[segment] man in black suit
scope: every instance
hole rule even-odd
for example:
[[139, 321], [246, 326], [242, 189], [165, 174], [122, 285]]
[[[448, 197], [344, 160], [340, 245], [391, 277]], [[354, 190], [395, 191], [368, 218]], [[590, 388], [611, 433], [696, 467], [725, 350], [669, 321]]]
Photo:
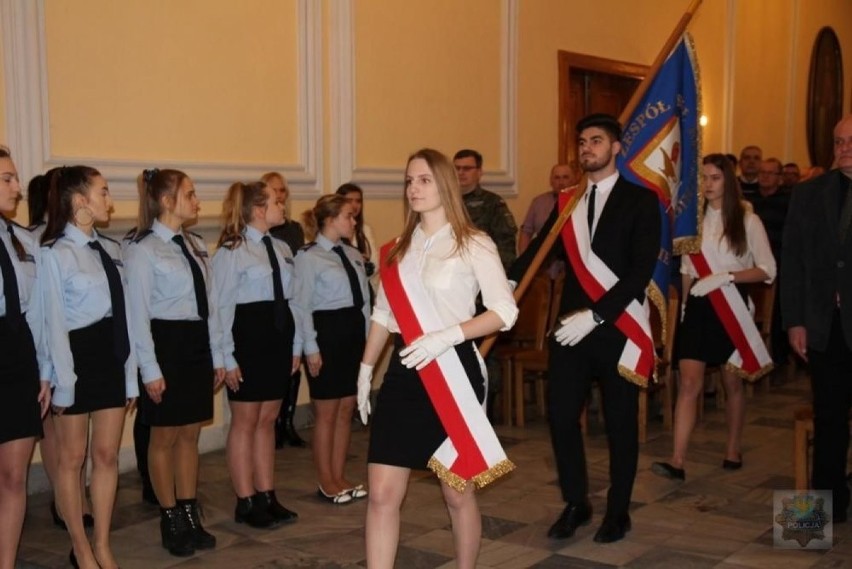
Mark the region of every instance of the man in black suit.
[[[638, 448], [637, 409], [639, 386], [620, 375], [618, 364], [627, 338], [614, 323], [632, 301], [643, 302], [659, 251], [661, 223], [657, 197], [651, 191], [628, 182], [619, 176], [615, 162], [620, 146], [621, 126], [611, 115], [595, 114], [581, 119], [577, 125], [579, 161], [588, 178], [586, 191], [566, 226], [573, 222], [588, 224], [592, 250], [617, 277], [617, 282], [595, 302], [585, 291], [572, 265], [568, 262], [560, 309], [560, 314], [550, 346], [549, 379], [549, 414], [551, 433], [560, 484], [566, 508], [547, 534], [553, 538], [570, 538], [579, 526], [589, 523], [592, 513], [588, 495], [588, 478], [580, 419], [594, 377], [600, 381], [610, 454], [610, 486], [604, 520], [593, 539], [604, 543], [620, 540], [630, 528], [628, 509], [637, 466]], [[537, 236], [510, 270], [508, 277], [518, 283], [558, 217], [556, 208]]]
[[792, 350], [810, 364], [814, 419], [814, 439], [812, 488], [833, 491], [833, 519], [834, 523], [846, 521], [850, 495], [846, 480], [846, 463], [849, 444], [849, 414], [852, 401], [852, 229], [852, 115], [848, 115], [837, 124], [834, 131], [834, 152], [836, 169], [798, 185], [793, 190], [783, 237], [781, 303], [783, 320]]

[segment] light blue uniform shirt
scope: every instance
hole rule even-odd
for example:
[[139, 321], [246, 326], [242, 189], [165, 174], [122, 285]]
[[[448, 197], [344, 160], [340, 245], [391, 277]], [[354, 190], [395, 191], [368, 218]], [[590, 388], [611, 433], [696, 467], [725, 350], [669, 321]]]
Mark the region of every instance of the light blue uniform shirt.
[[[156, 359], [150, 321], [155, 319], [176, 321], [187, 320], [200, 321], [191, 269], [178, 244], [171, 240], [177, 234], [155, 219], [150, 232], [142, 232], [125, 250], [127, 270], [130, 287], [130, 302], [127, 309], [131, 316], [132, 330], [131, 339], [135, 346], [143, 383], [149, 383], [164, 376]], [[184, 238], [187, 246], [200, 268], [207, 287], [208, 299], [213, 297], [211, 271], [206, 245], [201, 238], [184, 232]], [[214, 368], [224, 367], [223, 358], [218, 347], [221, 343], [221, 328], [214, 302], [208, 301], [209, 310], [208, 327]]]
[[[293, 255], [288, 245], [283, 241], [261, 232], [249, 225], [243, 232], [244, 239], [232, 250], [225, 244], [218, 249], [213, 258], [213, 271], [214, 285], [217, 295], [214, 299], [222, 327], [222, 348], [226, 370], [232, 370], [238, 367], [234, 354], [234, 341], [232, 331], [236, 305], [274, 300], [272, 268], [263, 237], [270, 236], [273, 249], [279, 264], [284, 298], [292, 301], [294, 288], [294, 262]], [[300, 319], [293, 304], [289, 302], [296, 328], [296, 333], [293, 346], [293, 355], [300, 356], [303, 348], [298, 323]]]
[[[26, 314], [26, 319], [31, 331], [35, 346], [39, 368], [40, 378], [48, 381], [52, 372], [50, 365], [44, 333], [44, 321], [43, 306], [40, 295], [35, 291], [37, 280], [37, 261], [39, 249], [37, 242], [28, 230], [0, 216], [0, 237], [10, 256], [15, 272], [20, 303], [21, 312]], [[15, 236], [21, 244], [25, 253], [25, 259], [21, 260], [15, 250], [9, 230], [12, 225]], [[0, 316], [6, 316], [6, 300], [4, 294], [3, 277], [0, 273]]]
[[342, 245], [344, 252], [356, 271], [364, 300], [362, 311], [364, 315], [365, 327], [369, 328], [370, 314], [370, 295], [362, 256], [358, 250], [341, 242], [335, 243], [318, 233], [315, 243], [307, 245], [299, 251], [295, 259], [296, 282], [294, 300], [302, 322], [297, 322], [301, 327], [305, 355], [319, 352], [312, 314], [315, 310], [333, 310], [353, 306], [354, 302], [349, 280], [340, 258], [331, 248], [337, 245]]
[[[84, 328], [112, 315], [112, 306], [108, 280], [98, 252], [88, 246], [89, 242], [97, 240], [113, 260], [121, 277], [126, 308], [129, 304], [127, 276], [123, 265], [120, 247], [118, 243], [97, 233], [90, 237], [73, 225], [67, 224], [62, 235], [53, 242], [42, 247], [38, 261], [39, 278], [37, 288], [44, 304], [45, 332], [48, 350], [53, 369], [51, 380], [55, 388], [52, 400], [56, 406], [68, 407], [74, 404], [74, 388], [76, 377], [68, 333], [73, 330]], [[126, 398], [138, 397], [136, 357], [131, 343], [130, 354], [125, 362]], [[127, 313], [128, 333], [130, 337], [132, 316]]]

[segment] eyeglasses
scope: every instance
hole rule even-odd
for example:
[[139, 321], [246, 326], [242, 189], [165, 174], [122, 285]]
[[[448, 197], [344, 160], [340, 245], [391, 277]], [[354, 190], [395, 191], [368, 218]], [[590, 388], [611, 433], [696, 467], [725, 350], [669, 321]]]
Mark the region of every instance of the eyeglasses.
[[468, 172], [473, 170], [477, 170], [478, 168], [477, 166], [463, 165], [456, 165], [455, 168], [457, 172]]

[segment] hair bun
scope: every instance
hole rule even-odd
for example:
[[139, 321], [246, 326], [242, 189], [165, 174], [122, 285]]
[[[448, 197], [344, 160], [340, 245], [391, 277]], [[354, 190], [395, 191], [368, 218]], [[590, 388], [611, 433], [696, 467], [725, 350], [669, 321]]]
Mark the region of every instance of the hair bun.
[[146, 184], [151, 184], [154, 177], [158, 174], [160, 170], [156, 168], [148, 169], [143, 170], [143, 179]]

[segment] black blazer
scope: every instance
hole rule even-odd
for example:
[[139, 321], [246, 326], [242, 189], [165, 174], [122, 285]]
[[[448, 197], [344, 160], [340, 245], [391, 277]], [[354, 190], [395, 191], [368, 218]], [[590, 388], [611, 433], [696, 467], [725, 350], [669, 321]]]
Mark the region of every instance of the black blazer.
[[[611, 325], [633, 299], [643, 303], [646, 288], [651, 278], [660, 250], [661, 221], [657, 196], [651, 191], [631, 183], [619, 176], [607, 200], [597, 224], [591, 248], [618, 277], [619, 281], [595, 303], [588, 297], [568, 264], [560, 306], [560, 314], [586, 308], [590, 308]], [[530, 245], [511, 267], [508, 274], [509, 279], [519, 282], [558, 216], [558, 205]], [[555, 246], [564, 251], [561, 236]]]
[[847, 346], [852, 347], [852, 229], [849, 230], [842, 246], [839, 240], [839, 218], [845, 189], [851, 180], [839, 170], [832, 170], [826, 174], [800, 184], [794, 188], [784, 229], [780, 284], [783, 327], [806, 326], [808, 346], [821, 351], [827, 348], [836, 302], [836, 293], [840, 294], [841, 321]]

